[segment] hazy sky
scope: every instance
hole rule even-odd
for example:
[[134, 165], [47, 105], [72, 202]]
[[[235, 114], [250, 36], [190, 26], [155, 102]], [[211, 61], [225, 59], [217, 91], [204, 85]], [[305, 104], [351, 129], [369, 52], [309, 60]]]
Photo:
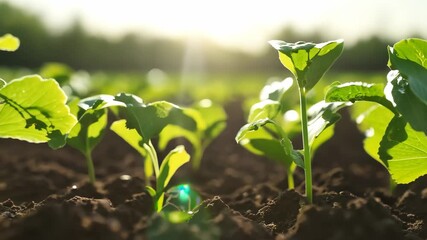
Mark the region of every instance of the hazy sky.
[[264, 47], [271, 36], [285, 25], [290, 25], [304, 32], [319, 29], [332, 39], [337, 38], [343, 38], [350, 44], [361, 38], [366, 37], [375, 33], [387, 35], [395, 39], [405, 38], [414, 33], [427, 37], [427, 21], [425, 20], [426, 0], [310, 0], [303, 1], [273, 0], [252, 1], [236, 0], [217, 0], [213, 1], [197, 0], [121, 0], [117, 1], [105, 0], [0, 0], [9, 2], [19, 6], [23, 6], [30, 11], [41, 16], [46, 23], [53, 29], [61, 29], [79, 16], [87, 28], [94, 33], [119, 35], [131, 31], [146, 32], [169, 36], [190, 38], [194, 36], [202, 36], [224, 45], [235, 47], [257, 50]]

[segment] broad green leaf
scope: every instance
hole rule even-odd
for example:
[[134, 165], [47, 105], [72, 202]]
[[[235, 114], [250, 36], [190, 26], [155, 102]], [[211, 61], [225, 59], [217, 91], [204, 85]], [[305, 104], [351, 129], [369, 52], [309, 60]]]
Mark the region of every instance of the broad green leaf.
[[348, 102], [348, 101], [353, 103], [357, 101], [369, 101], [378, 103], [388, 108], [393, 111], [395, 111], [392, 103], [385, 98], [384, 92], [384, 88], [383, 84], [370, 84], [362, 82], [351, 82], [342, 84], [336, 83], [332, 84], [328, 90], [325, 96], [325, 101], [330, 102]]
[[0, 37], [0, 50], [3, 51], [16, 51], [19, 47], [20, 43], [19, 39], [10, 34], [6, 34]]
[[246, 124], [241, 128], [236, 136], [236, 142], [237, 142], [251, 152], [258, 155], [264, 156], [268, 158], [279, 162], [284, 165], [289, 167], [294, 159], [294, 152], [293, 147], [291, 142], [284, 133], [280, 130], [280, 126], [270, 119], [261, 119], [251, 123]]
[[128, 129], [126, 126], [126, 120], [125, 121], [124, 119], [113, 122], [109, 128], [123, 139], [131, 146], [140, 153], [140, 154], [144, 159], [145, 157], [144, 164], [144, 173], [146, 178], [148, 178], [154, 175], [153, 163], [152, 162], [150, 158], [149, 160], [149, 155], [146, 150], [142, 145], [141, 147], [142, 139], [142, 138], [135, 129]]
[[[332, 125], [338, 121], [342, 117], [337, 112], [344, 107], [349, 105], [349, 103], [341, 102], [336, 102], [328, 103], [321, 101], [311, 107], [308, 111], [308, 132], [309, 144], [312, 145], [315, 139], [328, 127]], [[326, 141], [328, 139], [322, 138], [322, 141]]]
[[404, 184], [409, 183], [422, 176], [427, 174], [427, 136], [422, 132], [416, 131], [407, 123], [403, 117], [394, 117], [387, 127], [385, 134], [380, 144], [379, 154], [383, 161], [387, 161], [389, 170], [393, 179], [400, 184]]
[[269, 84], [265, 85], [261, 91], [260, 95], [260, 99], [261, 101], [269, 99], [270, 100], [276, 101], [280, 101], [281, 100], [284, 93], [292, 87], [293, 83], [293, 79], [289, 77], [281, 81], [275, 81]]
[[154, 137], [158, 136], [165, 127], [170, 124], [179, 126], [190, 131], [197, 131], [197, 124], [194, 119], [185, 114], [184, 110], [173, 104], [165, 101], [156, 102], [145, 105], [140, 103], [135, 105], [133, 102], [126, 102], [128, 98], [116, 98], [116, 100], [120, 101], [124, 100], [127, 107], [125, 108], [127, 124], [126, 124], [128, 128], [137, 130], [142, 137], [144, 144]]
[[104, 135], [107, 126], [108, 118], [108, 107], [119, 106], [127, 106], [123, 103], [115, 100], [115, 97], [110, 95], [98, 95], [86, 98], [79, 101], [78, 106], [79, 106], [77, 114], [78, 122], [73, 128], [67, 138], [67, 143], [71, 146], [77, 149], [85, 155], [89, 154], [101, 140]]
[[423, 102], [415, 95], [405, 79], [398, 77], [388, 82], [387, 88], [384, 90], [389, 92], [385, 93], [392, 97], [393, 102], [396, 104], [396, 108], [416, 131], [422, 131], [427, 134], [427, 105]]
[[80, 100], [78, 104], [79, 108], [77, 113], [78, 121], [69, 134], [66, 142], [71, 146], [77, 149], [85, 155], [89, 154], [101, 140], [105, 132], [108, 120], [108, 107], [117, 106], [126, 106], [122, 102], [116, 101], [114, 96], [108, 95], [98, 95]]
[[0, 98], [2, 102], [0, 105], [0, 138], [13, 138], [36, 143], [49, 142], [51, 147], [56, 148], [64, 144], [64, 139], [63, 135], [67, 134], [77, 121], [66, 104], [67, 97], [54, 79], [43, 79], [39, 76], [33, 75], [11, 81], [0, 90]]
[[343, 40], [341, 40], [330, 41], [318, 44], [307, 42], [288, 43], [283, 41], [275, 40], [269, 42], [275, 49], [279, 51], [279, 58], [282, 64], [289, 70], [290, 70], [297, 80], [299, 88], [305, 87], [307, 91], [314, 87], [315, 85], [333, 64], [343, 51], [344, 44]]
[[67, 139], [67, 143], [74, 148], [75, 148], [84, 154], [85, 156], [91, 152], [94, 148], [101, 140], [105, 132], [106, 127], [107, 123], [107, 109], [103, 108], [99, 109], [90, 109], [86, 110], [80, 118], [77, 124], [73, 128], [69, 134]]
[[248, 122], [253, 122], [262, 119], [266, 118], [273, 119], [277, 116], [280, 110], [281, 106], [280, 102], [267, 99], [260, 102], [256, 103], [251, 107], [248, 118]]
[[126, 126], [126, 119], [125, 121], [124, 119], [113, 122], [109, 128], [123, 139], [131, 146], [141, 154], [141, 156], [145, 157], [147, 155], [146, 150], [139, 144], [142, 142], [142, 138], [135, 129], [128, 129]]
[[408, 80], [409, 86], [413, 93], [425, 104], [427, 104], [427, 41], [422, 39], [410, 38], [401, 41], [397, 43], [392, 47], [388, 47], [389, 53], [389, 61], [388, 66], [393, 70], [398, 70], [404, 79]]

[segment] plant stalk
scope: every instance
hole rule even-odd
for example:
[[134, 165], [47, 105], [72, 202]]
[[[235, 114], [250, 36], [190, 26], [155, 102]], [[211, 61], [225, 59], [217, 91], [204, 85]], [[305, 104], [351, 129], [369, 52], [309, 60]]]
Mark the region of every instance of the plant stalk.
[[159, 163], [156, 151], [154, 147], [151, 142], [150, 140], [148, 143], [143, 144], [144, 147], [148, 153], [153, 165], [154, 171], [156, 178], [156, 180], [159, 175], [160, 170], [159, 169]]
[[95, 170], [91, 153], [91, 151], [86, 151], [85, 155], [87, 166], [88, 171], [89, 181], [93, 186], [94, 184], [96, 179], [95, 174]]
[[306, 196], [309, 203], [313, 203], [312, 188], [312, 178], [311, 157], [308, 133], [308, 123], [307, 110], [306, 95], [306, 91], [305, 87], [301, 87], [299, 88], [300, 98], [301, 119], [302, 127], [302, 136], [304, 156], [304, 162], [305, 180], [305, 184]]
[[292, 165], [288, 167], [287, 168], [287, 176], [288, 186], [288, 190], [294, 189], [295, 187], [293, 174], [293, 170]]

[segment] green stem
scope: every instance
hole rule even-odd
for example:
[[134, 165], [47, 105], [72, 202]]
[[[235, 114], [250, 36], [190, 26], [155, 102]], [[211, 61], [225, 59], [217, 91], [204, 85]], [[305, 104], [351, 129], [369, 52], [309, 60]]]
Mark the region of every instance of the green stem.
[[305, 182], [306, 196], [309, 203], [313, 203], [312, 188], [312, 177], [311, 160], [311, 156], [309, 143], [308, 132], [308, 122], [307, 113], [306, 92], [305, 87], [300, 87], [299, 89], [300, 97], [301, 115], [302, 131], [302, 135], [304, 155], [304, 164], [305, 178]]
[[389, 183], [389, 190], [391, 194], [393, 193], [397, 185], [397, 184], [392, 178], [390, 174]]
[[194, 147], [194, 151], [193, 156], [191, 161], [192, 163], [193, 170], [198, 170], [200, 167], [201, 163], [204, 153], [205, 150], [209, 144], [208, 140], [203, 142], [199, 144], [201, 145]]
[[150, 140], [148, 143], [143, 144], [144, 149], [145, 148], [149, 155], [153, 165], [154, 171], [156, 178], [156, 180], [159, 175], [160, 170], [159, 169], [159, 163], [156, 151], [154, 147], [151, 142]]
[[287, 170], [287, 174], [288, 188], [290, 190], [295, 188], [293, 173], [292, 165], [291, 165], [285, 170]]
[[94, 184], [96, 179], [95, 174], [95, 170], [91, 153], [92, 152], [87, 150], [85, 154], [86, 161], [87, 165], [89, 180], [89, 181], [92, 185]]

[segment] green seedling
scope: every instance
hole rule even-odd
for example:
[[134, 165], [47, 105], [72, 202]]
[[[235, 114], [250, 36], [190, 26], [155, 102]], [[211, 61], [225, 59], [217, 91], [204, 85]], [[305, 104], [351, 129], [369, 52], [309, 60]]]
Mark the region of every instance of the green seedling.
[[192, 161], [192, 166], [195, 170], [199, 169], [203, 156], [205, 150], [214, 139], [225, 129], [227, 116], [224, 110], [221, 106], [212, 103], [210, 99], [205, 99], [198, 102], [190, 108], [183, 109], [187, 115], [191, 116], [197, 123], [197, 129], [194, 131], [189, 131], [175, 125], [169, 125], [160, 133], [159, 144], [159, 148], [163, 150], [171, 140], [180, 137], [186, 138], [193, 146]]
[[[338, 104], [334, 104], [322, 102], [318, 104], [311, 110], [307, 110], [307, 100], [306, 95], [308, 91], [312, 89], [341, 54], [344, 45], [342, 40], [337, 40], [318, 44], [305, 42], [289, 43], [281, 41], [270, 41], [270, 43], [279, 53], [279, 58], [281, 62], [294, 76], [298, 85], [299, 93], [302, 136], [303, 142], [303, 151], [294, 150], [291, 142], [280, 125], [271, 119], [276, 116], [281, 107], [280, 102], [268, 101], [261, 104], [255, 118], [248, 118], [251, 120], [257, 119], [245, 125], [239, 132], [236, 138], [237, 141], [244, 145], [249, 141], [256, 145], [266, 148], [270, 145], [274, 155], [281, 155], [283, 160], [290, 171], [293, 162], [304, 169], [305, 173], [305, 182], [307, 199], [311, 204], [312, 200], [312, 183], [311, 162], [312, 150], [314, 139], [320, 135], [326, 128], [338, 120], [339, 116], [336, 112], [345, 105], [344, 103]], [[250, 136], [254, 134], [263, 136]], [[263, 129], [260, 133], [259, 129]], [[291, 172], [287, 173], [291, 176]], [[291, 182], [288, 186], [292, 186]]]
[[[170, 180], [175, 173], [181, 166], [189, 161], [190, 157], [183, 146], [179, 146], [172, 150], [165, 158], [160, 166], [156, 150], [150, 140], [157, 136], [169, 125], [173, 125], [189, 131], [196, 131], [197, 125], [193, 118], [186, 114], [184, 110], [175, 105], [165, 101], [156, 102], [148, 104], [144, 104], [142, 100], [132, 95], [121, 94], [115, 97], [115, 100], [124, 103], [126, 106], [123, 112], [125, 116], [124, 119], [113, 123], [111, 129], [150, 160], [151, 164], [156, 180], [156, 184], [155, 188], [147, 185], [147, 189], [154, 200], [154, 207], [156, 211], [160, 212], [164, 205], [164, 196]], [[149, 167], [149, 164], [144, 165]]]
[[288, 181], [288, 189], [294, 189], [294, 183], [293, 172], [296, 166], [294, 162], [294, 157], [300, 159], [300, 155], [298, 151], [293, 150], [292, 144], [282, 126], [281, 116], [285, 109], [282, 99], [294, 82], [290, 77], [280, 82], [273, 82], [265, 86], [261, 91], [260, 98], [260, 102], [256, 103], [251, 107], [248, 118], [248, 124], [242, 127], [236, 136], [236, 141], [252, 153], [263, 156], [276, 161], [283, 165], [287, 173]]
[[99, 95], [80, 100], [76, 99], [70, 103], [71, 110], [77, 117], [78, 121], [67, 136], [67, 144], [81, 152], [85, 157], [88, 171], [89, 181], [90, 183], [94, 184], [96, 179], [95, 172], [95, 168], [93, 163], [92, 154], [93, 149], [98, 145], [104, 135], [107, 124], [108, 107], [124, 105], [124, 104], [114, 101], [114, 97], [109, 95]]
[[[66, 104], [67, 97], [55, 80], [51, 79], [44, 79], [37, 75], [32, 75], [13, 80], [8, 83], [0, 79], [0, 138], [12, 138], [26, 141], [34, 143], [41, 143], [48, 142], [49, 146], [53, 148], [58, 148], [64, 145], [63, 136], [68, 133], [76, 121], [75, 117], [70, 113], [70, 110]], [[19, 40], [11, 35], [8, 34], [0, 38], [0, 50], [7, 51], [15, 51], [19, 46]]]
[[387, 76], [388, 82], [385, 87], [381, 84], [354, 83], [334, 84], [326, 94], [326, 101], [345, 101], [356, 102], [363, 101], [372, 103], [359, 103], [353, 106], [353, 112], [360, 129], [366, 133], [366, 138], [364, 142], [364, 148], [371, 156], [387, 168], [394, 182], [403, 184], [411, 182], [427, 173], [427, 120], [427, 75], [427, 41], [419, 39], [407, 39], [396, 43], [393, 47], [389, 47], [389, 66], [391, 70]]

